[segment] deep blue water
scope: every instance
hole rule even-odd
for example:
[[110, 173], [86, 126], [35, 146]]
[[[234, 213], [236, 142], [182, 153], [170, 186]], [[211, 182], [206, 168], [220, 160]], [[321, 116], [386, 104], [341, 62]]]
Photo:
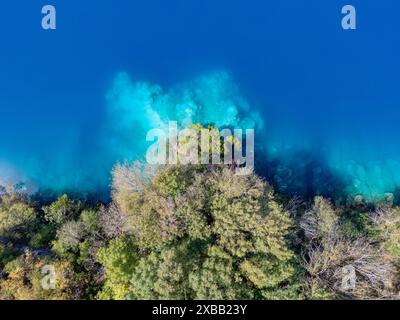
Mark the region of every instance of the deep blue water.
[[[85, 192], [106, 191], [109, 185], [109, 170], [117, 160], [139, 158], [143, 152], [145, 130], [157, 124], [157, 115], [163, 121], [179, 119], [183, 122], [185, 108], [202, 106], [203, 110], [197, 110], [193, 120], [207, 122], [219, 121], [223, 124], [242, 124], [248, 120], [257, 122], [257, 146], [266, 152], [256, 154], [259, 171], [282, 191], [291, 193], [363, 196], [371, 200], [379, 199], [387, 193], [396, 193], [400, 185], [400, 85], [400, 3], [395, 0], [348, 1], [357, 8], [357, 31], [344, 31], [341, 27], [341, 9], [347, 2], [335, 0], [325, 1], [309, 0], [305, 1], [163, 0], [130, 1], [126, 0], [52, 0], [40, 1], [2, 1], [0, 10], [0, 181], [22, 180], [39, 188], [49, 188], [59, 192], [70, 189]], [[41, 28], [41, 7], [50, 3], [57, 8], [57, 31], [46, 31]], [[259, 112], [261, 121], [254, 120], [258, 117], [251, 112]]]

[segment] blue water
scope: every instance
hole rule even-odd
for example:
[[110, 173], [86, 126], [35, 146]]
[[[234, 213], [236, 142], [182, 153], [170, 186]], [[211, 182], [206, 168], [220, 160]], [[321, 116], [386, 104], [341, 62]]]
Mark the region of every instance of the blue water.
[[[383, 198], [388, 193], [397, 194], [400, 184], [400, 130], [398, 125], [400, 113], [400, 18], [400, 2], [393, 0], [349, 1], [357, 8], [357, 31], [344, 31], [341, 27], [341, 9], [343, 1], [192, 0], [100, 1], [57, 0], [37, 1], [23, 0], [18, 2], [4, 1], [0, 4], [0, 177], [2, 183], [22, 180], [31, 188], [50, 189], [54, 191], [107, 192], [109, 185], [109, 171], [117, 160], [141, 158], [144, 148], [144, 131], [168, 120], [187, 121], [186, 108], [194, 112], [192, 120], [206, 123], [219, 121], [221, 125], [256, 126], [257, 169], [282, 192], [310, 195], [324, 194], [339, 198], [360, 195], [371, 201]], [[57, 31], [44, 31], [41, 27], [41, 6], [51, 4], [57, 8]]]

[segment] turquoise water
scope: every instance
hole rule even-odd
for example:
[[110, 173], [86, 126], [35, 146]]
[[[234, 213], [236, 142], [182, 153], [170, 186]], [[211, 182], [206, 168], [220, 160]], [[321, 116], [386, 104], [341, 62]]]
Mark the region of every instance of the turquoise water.
[[21, 2], [16, 20], [12, 2], [2, 5], [0, 16], [0, 179], [3, 183], [23, 181], [30, 190], [44, 189], [59, 192], [74, 190], [81, 193], [108, 194], [110, 170], [115, 162], [127, 159], [141, 159], [146, 149], [145, 135], [150, 128], [161, 126], [170, 120], [178, 120], [182, 125], [192, 122], [213, 123], [218, 126], [256, 127], [256, 169], [284, 193], [306, 195], [323, 194], [339, 199], [353, 198], [359, 195], [370, 201], [397, 196], [400, 185], [400, 130], [398, 124], [400, 113], [400, 61], [399, 21], [400, 3], [391, 0], [352, 1], [357, 10], [357, 31], [344, 31], [341, 27], [341, 1], [247, 1], [156, 1], [52, 1], [57, 10], [57, 31], [44, 31], [40, 25], [42, 5], [26, 0]]

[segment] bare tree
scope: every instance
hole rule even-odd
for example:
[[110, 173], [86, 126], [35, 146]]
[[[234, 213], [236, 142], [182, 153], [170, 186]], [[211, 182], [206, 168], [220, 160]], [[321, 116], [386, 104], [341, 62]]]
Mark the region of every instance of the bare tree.
[[[339, 223], [339, 212], [335, 211], [327, 200], [317, 197], [313, 206], [302, 218], [300, 225], [306, 236], [305, 248], [302, 254], [305, 268], [310, 278], [309, 282], [335, 293], [340, 297], [348, 297], [358, 299], [394, 298], [397, 293], [393, 286], [396, 275], [396, 270], [382, 243], [374, 241], [365, 237], [359, 237], [355, 239], [350, 239], [344, 235]], [[344, 285], [347, 276], [353, 277], [351, 286]], [[353, 274], [345, 274], [350, 269]]]
[[127, 215], [119, 209], [115, 203], [111, 203], [108, 207], [102, 207], [100, 210], [100, 221], [101, 229], [105, 236], [109, 239], [115, 238], [125, 233], [125, 227], [127, 219]]
[[129, 191], [129, 192], [136, 191], [140, 191], [149, 181], [153, 175], [156, 169], [155, 167], [147, 164], [143, 164], [138, 161], [136, 161], [131, 164], [127, 162], [117, 164], [112, 171], [112, 188], [114, 192]]

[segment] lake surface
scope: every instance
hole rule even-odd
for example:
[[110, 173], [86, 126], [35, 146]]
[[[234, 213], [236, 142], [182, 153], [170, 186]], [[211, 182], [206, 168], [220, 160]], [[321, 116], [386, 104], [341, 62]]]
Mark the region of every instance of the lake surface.
[[157, 95], [157, 102], [150, 107], [162, 122], [183, 116], [177, 105], [207, 108], [196, 113], [194, 120], [206, 123], [223, 119], [229, 125], [258, 113], [261, 119], [256, 134], [257, 145], [261, 151], [256, 154], [258, 170], [282, 192], [352, 197], [360, 195], [369, 200], [381, 199], [397, 193], [400, 186], [400, 38], [400, 2], [392, 0], [351, 1], [357, 10], [357, 29], [344, 31], [341, 26], [343, 1], [235, 1], [231, 0], [111, 1], [49, 1], [57, 9], [57, 29], [44, 31], [41, 27], [41, 3], [24, 0], [17, 6], [11, 1], [0, 4], [0, 182], [25, 181], [30, 188], [42, 188], [60, 192], [68, 190], [108, 193], [110, 169], [117, 160], [141, 158], [145, 130], [156, 124], [144, 107], [151, 97]]

